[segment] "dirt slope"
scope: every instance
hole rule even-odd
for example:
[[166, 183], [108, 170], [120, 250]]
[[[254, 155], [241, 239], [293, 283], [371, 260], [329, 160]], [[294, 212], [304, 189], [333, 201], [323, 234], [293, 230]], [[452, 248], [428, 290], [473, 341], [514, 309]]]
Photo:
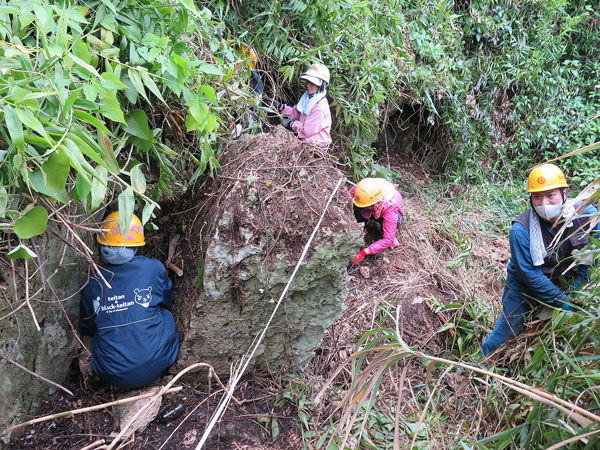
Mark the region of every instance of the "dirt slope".
[[[498, 305], [501, 294], [500, 275], [508, 258], [508, 244], [506, 240], [490, 242], [477, 234], [468, 236], [471, 251], [468, 261], [481, 270], [477, 277], [460, 265], [452, 267], [446, 261], [460, 261], [461, 248], [455, 237], [440, 227], [440, 218], [445, 208], [452, 208], [441, 198], [437, 208], [438, 216], [430, 213], [422, 198], [408, 193], [405, 197], [406, 220], [398, 235], [401, 246], [366, 258], [360, 266], [349, 268], [350, 281], [346, 312], [326, 333], [323, 343], [309, 367], [299, 378], [316, 389], [355, 349], [358, 338], [381, 322], [381, 308], [401, 308], [401, 332], [404, 340], [410, 345], [436, 355], [443, 355], [452, 332], [439, 330], [454, 318], [450, 312], [432, 312], [436, 305], [452, 303], [458, 298], [467, 300], [472, 298]], [[261, 375], [249, 373], [220, 425], [215, 429], [205, 449], [299, 449], [303, 446], [300, 434], [296, 407], [283, 399], [296, 387], [305, 388], [293, 378], [279, 374]], [[194, 448], [223, 390], [216, 381], [196, 374], [183, 379], [184, 391], [165, 399], [166, 408], [161, 415], [181, 404], [180, 412], [173, 420], [154, 421], [127, 449]], [[103, 437], [108, 443], [114, 428], [111, 411], [84, 413], [74, 418], [61, 418], [28, 427], [16, 434], [9, 448], [18, 449], [32, 448], [59, 449], [81, 448]], [[68, 386], [76, 393], [71, 399], [59, 392], [50, 398], [38, 412], [43, 415], [110, 401], [116, 395], [108, 387], [92, 382], [84, 385], [74, 364]], [[337, 402], [326, 398], [316, 416], [326, 424], [328, 414], [334, 411]], [[422, 365], [414, 364], [408, 369], [414, 385], [425, 377]], [[407, 174], [406, 184], [422, 184], [428, 182], [427, 176]], [[394, 385], [381, 388], [382, 396], [392, 395]], [[165, 241], [156, 239], [156, 248], [165, 248]], [[338, 381], [342, 384], [350, 379], [345, 372]], [[390, 320], [383, 320], [387, 326], [393, 326]]]

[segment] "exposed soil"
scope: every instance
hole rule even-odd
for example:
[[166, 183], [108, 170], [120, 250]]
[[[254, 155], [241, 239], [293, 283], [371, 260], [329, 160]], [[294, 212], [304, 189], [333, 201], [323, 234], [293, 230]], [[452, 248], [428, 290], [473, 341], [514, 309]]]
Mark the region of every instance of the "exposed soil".
[[[497, 277], [489, 277], [481, 286], [468, 279], [466, 270], [455, 270], [443, 262], [457, 258], [460, 252], [453, 238], [436, 224], [419, 198], [408, 195], [405, 199], [405, 221], [398, 233], [400, 246], [366, 258], [358, 267], [349, 267], [350, 281], [346, 312], [326, 333], [316, 356], [303, 375], [317, 387], [353, 352], [360, 337], [376, 325], [394, 327], [391, 319], [380, 320], [382, 307], [401, 310], [401, 335], [407, 344], [436, 355], [443, 355], [452, 330], [440, 331], [452, 317], [442, 312], [433, 312], [436, 303], [450, 303], [458, 298], [469, 299], [476, 295], [483, 301], [498, 302], [502, 291]], [[317, 438], [303, 444], [295, 404], [282, 398], [283, 383], [282, 374], [259, 375], [249, 374], [236, 392], [235, 398], [204, 448], [211, 449], [291, 449], [310, 448]], [[178, 383], [184, 390], [166, 397], [161, 413], [145, 430], [123, 447], [132, 449], [195, 448], [223, 392], [214, 379], [209, 387], [206, 374], [193, 374], [182, 378]], [[13, 434], [11, 449], [79, 449], [103, 438], [108, 444], [117, 430], [109, 409], [54, 419], [24, 428]], [[147, 238], [149, 254], [162, 260], [166, 259], [168, 232], [185, 232], [173, 261], [188, 273], [196, 270], [192, 255], [201, 254], [202, 242], [195, 232], [212, 225], [203, 215], [203, 207], [219, 199], [189, 194], [176, 201], [163, 205], [164, 218], [159, 219], [163, 232]], [[92, 379], [85, 384], [73, 362], [70, 381], [65, 385], [75, 393], [71, 398], [60, 391], [41, 404], [38, 415], [42, 416], [113, 401], [118, 393]], [[490, 243], [472, 236], [473, 260], [493, 273], [502, 271], [508, 256], [508, 242], [501, 240]], [[461, 398], [470, 395], [471, 386], [456, 374], [445, 379], [453, 395], [448, 404], [458, 419], [470, 415], [469, 411], [461, 409]], [[294, 206], [273, 204], [276, 214], [260, 225], [273, 227], [300, 226], [298, 220], [284, 215], [283, 209]], [[234, 165], [242, 153], [226, 162], [234, 167], [222, 173], [217, 192], [223, 192], [233, 181], [239, 181]], [[407, 364], [408, 376], [413, 386], [426, 377], [422, 364], [414, 361]], [[258, 174], [257, 190], [265, 184], [265, 177], [282, 177], [280, 183], [291, 176], [286, 170], [267, 168], [266, 175]], [[338, 404], [334, 398], [324, 398], [318, 415], [325, 423]], [[381, 389], [382, 397], [397, 401], [394, 382], [387, 379]], [[406, 184], [421, 184], [428, 181], [427, 175], [416, 171], [406, 175]], [[303, 226], [309, 227], [318, 217], [319, 203], [314, 211], [304, 211]], [[182, 405], [170, 421], [159, 419], [168, 411], [173, 410]], [[343, 372], [336, 382], [343, 384], [349, 381], [349, 372]], [[398, 165], [407, 163], [396, 160], [394, 170], [407, 172]], [[294, 147], [281, 148], [288, 158]], [[282, 166], [287, 159], [272, 164]], [[324, 193], [333, 186], [322, 186]], [[249, 151], [245, 157], [254, 157]]]

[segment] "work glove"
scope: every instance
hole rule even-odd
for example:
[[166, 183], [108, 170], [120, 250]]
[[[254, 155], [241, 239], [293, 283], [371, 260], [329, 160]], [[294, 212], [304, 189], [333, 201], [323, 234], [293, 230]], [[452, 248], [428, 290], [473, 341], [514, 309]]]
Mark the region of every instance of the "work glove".
[[353, 264], [359, 264], [368, 254], [368, 250], [365, 248], [361, 250], [352, 261]]
[[287, 118], [283, 118], [281, 122], [283, 126], [287, 129], [292, 130], [291, 123], [292, 125], [292, 120]]
[[263, 96], [264, 103], [268, 106], [273, 106], [276, 110], [280, 112], [283, 110], [284, 106], [283, 104], [276, 100], [272, 98], [265, 96]]

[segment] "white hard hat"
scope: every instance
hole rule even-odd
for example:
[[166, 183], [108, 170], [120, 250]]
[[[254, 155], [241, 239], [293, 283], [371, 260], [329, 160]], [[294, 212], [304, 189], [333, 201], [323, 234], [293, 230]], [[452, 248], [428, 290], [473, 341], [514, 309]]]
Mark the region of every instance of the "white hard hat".
[[324, 82], [329, 83], [330, 79], [330, 73], [328, 68], [324, 65], [319, 63], [315, 63], [308, 68], [305, 72], [300, 75], [300, 79], [309, 81], [317, 86], [321, 86]]

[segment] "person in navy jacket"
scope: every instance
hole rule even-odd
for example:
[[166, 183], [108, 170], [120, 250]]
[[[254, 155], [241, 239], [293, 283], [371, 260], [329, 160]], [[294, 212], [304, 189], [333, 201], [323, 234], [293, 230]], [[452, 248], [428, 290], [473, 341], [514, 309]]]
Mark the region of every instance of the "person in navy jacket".
[[[482, 354], [487, 355], [497, 349], [510, 337], [514, 337], [523, 331], [526, 317], [532, 306], [529, 300], [538, 301], [550, 306], [567, 310], [573, 310], [568, 293], [587, 281], [589, 266], [581, 264], [577, 265], [572, 257], [574, 250], [583, 248], [590, 240], [588, 226], [590, 216], [597, 213], [597, 209], [589, 204], [580, 215], [576, 215], [556, 246], [551, 245], [559, 226], [553, 228], [554, 223], [558, 217], [567, 198], [567, 184], [564, 174], [560, 168], [552, 164], [543, 164], [533, 169], [528, 176], [528, 191], [531, 195], [531, 207], [514, 220], [509, 236], [511, 255], [507, 269], [507, 279], [502, 298], [503, 310], [493, 330], [482, 344]], [[598, 223], [591, 232], [596, 233], [600, 230]], [[568, 288], [564, 292], [559, 286]]]
[[110, 289], [98, 275], [91, 276], [81, 294], [79, 327], [85, 343], [89, 343], [91, 354], [91, 369], [104, 382], [126, 389], [134, 389], [154, 382], [175, 360], [178, 352], [179, 342], [174, 319], [170, 309], [173, 303], [172, 283], [166, 273], [165, 266], [158, 260], [135, 254], [137, 249], [145, 244], [142, 224], [136, 216], [132, 216], [129, 232], [126, 236], [120, 232], [118, 212], [113, 212], [104, 219], [102, 232], [97, 235], [101, 257], [106, 262], [99, 267], [103, 275], [111, 286]]

